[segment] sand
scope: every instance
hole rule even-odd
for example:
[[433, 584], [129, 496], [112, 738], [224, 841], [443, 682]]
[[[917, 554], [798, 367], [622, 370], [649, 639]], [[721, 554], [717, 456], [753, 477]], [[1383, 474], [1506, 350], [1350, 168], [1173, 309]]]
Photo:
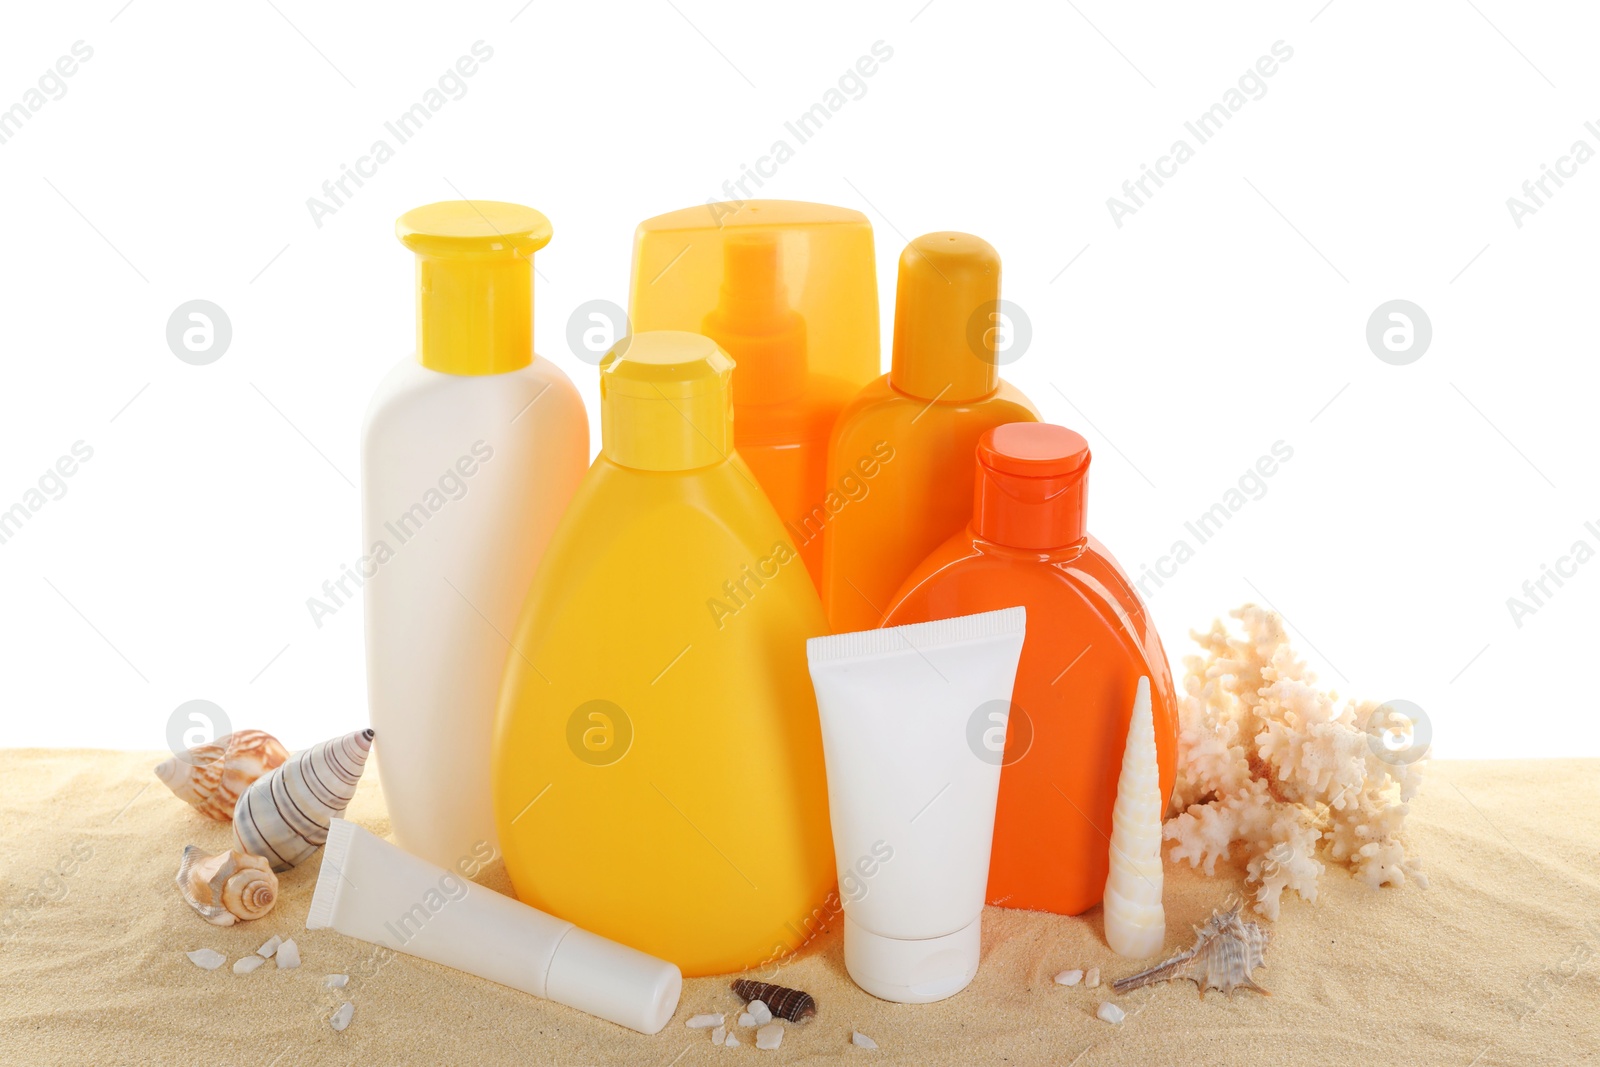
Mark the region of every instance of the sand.
[[[1199, 996], [1188, 982], [1116, 998], [1129, 1017], [1112, 1027], [1093, 1014], [1110, 989], [1060, 988], [1051, 979], [1061, 969], [1099, 967], [1108, 979], [1137, 970], [1104, 947], [1099, 909], [1075, 918], [991, 908], [985, 912], [982, 969], [968, 990], [935, 1006], [904, 1006], [878, 1001], [854, 987], [844, 971], [839, 928], [824, 933], [779, 978], [814, 994], [820, 1017], [788, 1031], [778, 1052], [757, 1051], [749, 1030], [740, 1049], [717, 1048], [683, 1023], [694, 1012], [738, 1010], [723, 978], [687, 981], [678, 1014], [660, 1035], [647, 1037], [485, 981], [304, 925], [319, 861], [282, 876], [282, 900], [269, 917], [226, 929], [206, 925], [182, 902], [172, 881], [185, 843], [224, 848], [231, 833], [175, 799], [150, 773], [158, 754], [49, 750], [0, 751], [0, 839], [5, 843], [0, 913], [0, 1058], [5, 1063], [476, 1064], [692, 1064], [730, 1062], [964, 1064], [1272, 1064], [1327, 1063], [1517, 1065], [1600, 1063], [1600, 769], [1600, 760], [1435, 763], [1411, 817], [1411, 834], [1432, 886], [1373, 890], [1330, 868], [1316, 903], [1288, 897], [1258, 978], [1274, 995]], [[1188, 944], [1188, 927], [1243, 884], [1239, 868], [1219, 869], [1215, 878], [1167, 865], [1168, 946]], [[229, 965], [275, 934], [296, 939], [303, 966], [236, 976]], [[369, 772], [348, 815], [380, 835], [389, 829], [377, 776]], [[198, 970], [183, 953], [207, 945], [230, 960], [215, 973]], [[344, 999], [356, 1006], [351, 1027], [336, 1034], [327, 1020]], [[478, 879], [503, 892], [510, 889], [498, 861]], [[849, 1046], [852, 1029], [865, 1032], [882, 1046], [874, 1053]], [[329, 972], [352, 976], [343, 992], [321, 988]]]

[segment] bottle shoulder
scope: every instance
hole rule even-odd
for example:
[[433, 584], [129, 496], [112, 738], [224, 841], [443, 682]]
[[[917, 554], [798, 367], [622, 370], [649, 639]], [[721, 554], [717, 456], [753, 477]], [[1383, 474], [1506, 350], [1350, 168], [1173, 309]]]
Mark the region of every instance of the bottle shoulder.
[[581, 398], [568, 376], [556, 364], [539, 357], [518, 370], [492, 375], [453, 375], [425, 367], [409, 356], [395, 364], [377, 386], [365, 412], [362, 437], [368, 442], [393, 434], [427, 434], [462, 424], [480, 428], [481, 434], [503, 433], [503, 427], [514, 427], [528, 434], [543, 425], [574, 432], [580, 429], [587, 444], [588, 422]]
[[1113, 558], [1092, 535], [1072, 548], [1050, 552], [1027, 551], [989, 542], [973, 535], [969, 528], [941, 545], [906, 579], [889, 615], [922, 613], [931, 607], [965, 613], [1018, 605], [1048, 605], [1051, 611], [1093, 615], [1109, 619], [1121, 614], [1144, 614], [1142, 605]]
[[859, 391], [840, 413], [834, 435], [835, 442], [848, 442], [863, 435], [881, 435], [890, 429], [899, 432], [916, 429], [935, 434], [941, 432], [930, 428], [951, 425], [996, 425], [1018, 421], [1038, 421], [1039, 415], [1035, 407], [1018, 388], [1002, 380], [994, 392], [985, 397], [969, 401], [947, 402], [912, 396], [895, 388], [886, 374]]

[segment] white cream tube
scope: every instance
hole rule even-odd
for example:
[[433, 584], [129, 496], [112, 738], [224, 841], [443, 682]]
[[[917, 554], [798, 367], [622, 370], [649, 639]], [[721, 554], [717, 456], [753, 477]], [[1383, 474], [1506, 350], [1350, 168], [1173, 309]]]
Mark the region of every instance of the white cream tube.
[[808, 657], [820, 713], [834, 842], [845, 916], [845, 962], [852, 979], [868, 994], [905, 1004], [934, 1002], [960, 992], [976, 974], [1002, 757], [995, 735], [1006, 723], [1024, 637], [1025, 609], [1017, 607], [945, 620], [810, 639]]
[[333, 928], [343, 934], [422, 958], [554, 1001], [647, 1034], [659, 1033], [675, 1012], [683, 983], [677, 966], [590, 933], [409, 854], [348, 821], [333, 819], [307, 921], [307, 929]]

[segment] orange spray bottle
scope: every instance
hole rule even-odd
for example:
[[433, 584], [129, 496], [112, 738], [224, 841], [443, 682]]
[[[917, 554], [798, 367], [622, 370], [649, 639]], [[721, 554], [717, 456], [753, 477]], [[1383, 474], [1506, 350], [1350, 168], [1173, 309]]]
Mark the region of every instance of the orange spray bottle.
[[804, 202], [756, 200], [688, 208], [644, 221], [637, 229], [629, 315], [633, 331], [682, 330], [710, 336], [734, 361], [735, 446], [779, 514], [815, 585], [821, 584], [823, 525], [846, 489], [828, 482], [826, 461], [830, 434], [840, 410], [879, 370], [879, 347], [876, 279], [871, 228], [865, 217], [854, 210]]
[[1085, 527], [1089, 449], [1081, 435], [1056, 425], [1018, 422], [985, 432], [977, 447], [971, 524], [930, 554], [907, 579], [888, 611], [885, 626], [920, 622], [1021, 605], [1027, 608], [1028, 626], [1008, 721], [987, 895], [990, 904], [1076, 915], [1100, 902], [1106, 882], [1112, 814], [1134, 696], [1140, 676], [1149, 676], [1162, 797], [1170, 797], [1175, 778], [1176, 700], [1170, 668], [1152, 620], [1119, 565]]
[[824, 536], [823, 601], [833, 633], [877, 628], [902, 581], [927, 554], [967, 524], [972, 497], [974, 448], [983, 432], [1003, 423], [1037, 420], [1037, 412], [1021, 392], [999, 379], [995, 331], [990, 328], [1000, 295], [1000, 259], [994, 248], [978, 237], [953, 231], [924, 234], [907, 245], [899, 260], [892, 370], [863, 389], [841, 414], [833, 433], [828, 462], [828, 480], [850, 490], [828, 517]]

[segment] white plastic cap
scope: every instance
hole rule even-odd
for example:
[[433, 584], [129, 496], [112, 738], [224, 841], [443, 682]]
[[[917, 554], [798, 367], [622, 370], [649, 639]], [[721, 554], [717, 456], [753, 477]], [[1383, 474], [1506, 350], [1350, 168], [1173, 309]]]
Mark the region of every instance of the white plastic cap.
[[845, 918], [844, 946], [846, 970], [859, 987], [878, 998], [898, 1003], [930, 1003], [948, 998], [964, 989], [976, 975], [980, 957], [981, 915], [958, 932], [934, 938], [913, 940], [892, 938], [874, 934], [853, 922], [847, 912]]
[[554, 952], [547, 978], [547, 998], [648, 1035], [657, 1034], [672, 1017], [678, 1005], [683, 979], [677, 966], [575, 927], [569, 929]]

